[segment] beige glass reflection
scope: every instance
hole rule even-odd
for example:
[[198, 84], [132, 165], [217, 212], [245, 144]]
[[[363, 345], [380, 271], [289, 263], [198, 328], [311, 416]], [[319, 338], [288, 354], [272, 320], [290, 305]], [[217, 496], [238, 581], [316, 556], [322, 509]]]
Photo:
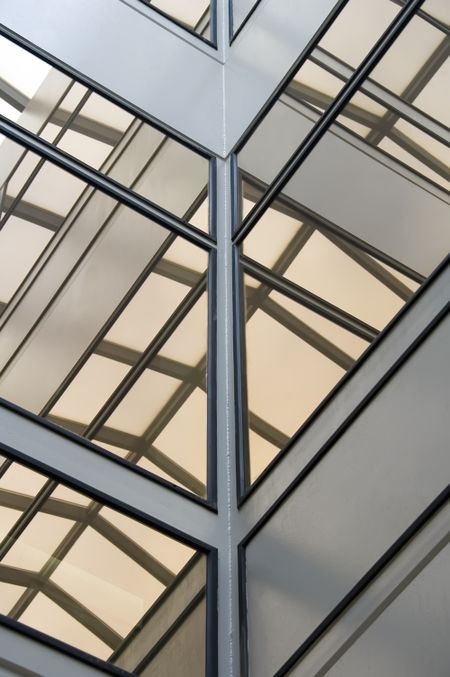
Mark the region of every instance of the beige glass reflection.
[[[317, 228], [321, 218], [308, 216], [306, 211], [303, 220], [296, 216], [295, 204], [280, 198], [263, 216], [244, 241], [243, 250], [245, 255], [332, 304], [377, 330], [381, 330], [400, 309], [416, 287], [408, 277], [409, 286], [388, 266], [383, 266], [380, 262], [339, 237], [325, 227]], [[300, 204], [296, 213], [302, 213]]]
[[256, 284], [249, 276], [245, 276], [247, 305], [246, 349], [249, 437], [250, 481], [254, 481], [300, 426], [310, 415], [366, 348], [366, 342], [324, 318], [267, 287]]
[[[200, 653], [198, 664], [204, 667], [205, 635], [205, 591], [206, 577], [205, 556], [175, 539], [93, 500], [13, 462], [4, 475], [6, 489], [0, 488], [0, 522], [2, 533], [0, 547], [0, 612], [69, 644], [133, 672], [142, 662], [152, 666], [154, 660], [160, 669], [166, 662], [181, 671], [186, 660], [191, 661], [189, 643], [194, 643]], [[8, 508], [13, 502], [26, 505], [31, 522], [21, 530], [22, 511]], [[37, 502], [35, 491], [45, 485], [53, 489], [45, 503]], [[171, 629], [185, 613], [188, 606], [189, 611], [175, 634]], [[166, 648], [170, 644], [177, 658], [167, 657]], [[11, 536], [5, 539], [4, 524]]]
[[122, 446], [129, 449], [127, 457], [139, 465], [202, 496], [206, 496], [207, 465], [206, 460], [207, 420], [206, 373], [207, 336], [207, 294], [203, 293], [167, 340], [154, 359], [150, 359], [143, 372], [107, 419], [104, 426], [96, 434], [98, 439], [122, 440]]
[[47, 162], [8, 139], [4, 139], [0, 144], [0, 225], [0, 267], [2, 271], [0, 278], [0, 303], [5, 306], [11, 299], [38, 259], [78, 202], [85, 188], [84, 183], [66, 172]]
[[[196, 214], [193, 226], [208, 231], [208, 197], [207, 193], [209, 164], [207, 159], [135, 117], [128, 112], [52, 67], [6, 39], [0, 38], [0, 51], [7, 59], [0, 59], [0, 112], [70, 155], [107, 175], [179, 217], [188, 220]], [[70, 199], [70, 189], [67, 185], [63, 191], [58, 186], [52, 195], [54, 200]], [[38, 176], [31, 189], [35, 192], [40, 188]], [[0, 188], [3, 181], [0, 167]], [[198, 210], [201, 201], [206, 205]], [[1, 87], [3, 80], [7, 89]], [[24, 75], [26, 66], [29, 75]]]
[[[206, 448], [207, 426], [206, 369], [208, 335], [206, 279], [207, 253], [180, 239], [167, 236], [171, 245], [139, 286], [105, 335], [101, 332], [90, 349], [90, 354], [74, 373], [47, 415], [51, 420], [102, 445], [108, 450], [176, 484], [201, 495], [206, 496]], [[144, 351], [148, 357], [142, 362]]]
[[[20, 159], [7, 182], [3, 199], [1, 240], [5, 245], [5, 274], [0, 285], [0, 299], [7, 329], [9, 321], [17, 329], [0, 333], [1, 355], [4, 362], [25, 342], [12, 369], [4, 372], [0, 381], [1, 395], [77, 433], [120, 450], [119, 454], [152, 470], [159, 467], [161, 475], [204, 496], [206, 492], [206, 385], [207, 315], [206, 286], [207, 253], [92, 188], [7, 140], [5, 153], [9, 161]], [[161, 413], [165, 421], [151, 440], [163, 446], [156, 457], [146, 449], [145, 433]], [[39, 369], [45, 370], [45, 377], [38, 377]], [[21, 285], [22, 294], [13, 295]], [[206, 200], [200, 206], [205, 214]], [[177, 473], [184, 466], [184, 476]]]

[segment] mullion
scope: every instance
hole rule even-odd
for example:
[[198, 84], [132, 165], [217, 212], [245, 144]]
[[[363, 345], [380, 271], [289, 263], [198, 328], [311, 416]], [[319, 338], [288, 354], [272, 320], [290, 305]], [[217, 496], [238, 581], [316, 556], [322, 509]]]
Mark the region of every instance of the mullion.
[[[438, 159], [421, 146], [409, 138], [408, 135], [393, 127], [386, 135], [398, 146], [403, 149], [413, 157], [444, 179], [449, 180], [450, 174], [448, 165], [444, 162]], [[392, 152], [395, 159], [419, 176], [422, 176], [421, 171], [409, 165], [407, 161], [397, 160]], [[425, 180], [436, 183], [436, 181], [425, 176]], [[446, 190], [446, 189], [440, 186], [441, 189]]]
[[13, 463], [13, 460], [10, 458], [4, 458], [0, 465], [0, 479], [4, 475]]
[[290, 437], [265, 420], [250, 410], [248, 412], [248, 424], [251, 430], [270, 443], [280, 449], [282, 449], [289, 441]]
[[[420, 9], [416, 12], [418, 16], [431, 25], [445, 34], [448, 35], [450, 34], [450, 29], [448, 25], [442, 22], [424, 9]], [[390, 1], [400, 6], [404, 6], [406, 0], [392, 0]]]
[[104, 338], [126, 307], [131, 300], [139, 290], [153, 270], [158, 261], [163, 257], [175, 240], [175, 234], [170, 233], [131, 286], [113, 312], [97, 334], [92, 340], [73, 367], [45, 405], [40, 412], [40, 416], [46, 417], [67, 389], [73, 380]]
[[[195, 367], [190, 366], [176, 360], [159, 355], [156, 355], [147, 367], [149, 369], [182, 381], [191, 381], [206, 391], [206, 386], [202, 377], [197, 374]], [[141, 355], [140, 351], [103, 340], [92, 353], [101, 356], [129, 366], [133, 366]]]
[[[60, 215], [44, 208], [22, 200], [14, 207], [13, 215], [21, 219], [46, 229], [54, 233], [61, 227], [65, 219]], [[14, 203], [14, 199], [6, 195], [3, 202], [4, 211], [10, 210]]]
[[350, 244], [342, 240], [331, 232], [323, 231], [323, 235], [357, 263], [361, 266], [371, 275], [405, 302], [415, 293], [406, 285], [367, 254]]
[[424, 0], [410, 0], [400, 12], [347, 82], [343, 87], [340, 93], [314, 126], [293, 154], [274, 179], [259, 203], [255, 205], [234, 237], [234, 243], [239, 244], [253, 228], [270, 206], [275, 197], [279, 194], [319, 142], [346, 105], [358, 90], [362, 84], [404, 28], [413, 17], [417, 9], [423, 4]]
[[356, 359], [351, 357], [328, 339], [291, 313], [271, 298], [266, 298], [261, 307], [262, 311], [302, 340], [346, 371], [352, 367]]
[[[335, 97], [322, 92], [300, 82], [293, 82], [286, 91], [286, 96], [301, 104], [319, 107], [322, 111], [327, 109], [332, 102], [334, 101]], [[379, 117], [372, 113], [352, 103], [348, 103], [341, 115], [370, 128], [376, 125], [379, 121]]]
[[[99, 514], [92, 522], [91, 526], [120, 550], [129, 555], [132, 559], [164, 585], [169, 585], [176, 578], [172, 571], [163, 565], [137, 543]], [[86, 507], [63, 499], [49, 497], [40, 507], [40, 513], [72, 521], [82, 521], [86, 513]], [[0, 489], [0, 506], [24, 512], [35, 504], [35, 497], [8, 490]]]
[[25, 586], [28, 590], [32, 590], [37, 594], [42, 593], [61, 608], [84, 627], [95, 635], [112, 649], [115, 650], [123, 640], [121, 636], [85, 606], [58, 585], [34, 572], [4, 564], [0, 564], [0, 581], [14, 585]]
[[[165, 404], [144, 433], [142, 437], [142, 445], [146, 445], [153, 442], [161, 433], [188, 398], [198, 386], [196, 382], [183, 382]], [[205, 373], [207, 359], [205, 355], [197, 364], [194, 368], [198, 373]]]
[[[62, 219], [68, 225], [54, 248], [53, 244], [56, 240], [52, 239], [33, 265], [14, 293], [8, 304], [9, 305], [15, 303], [15, 308], [19, 304], [33, 281], [40, 273], [42, 269], [42, 262], [47, 263], [58, 249], [58, 247], [64, 239], [72, 230], [77, 220], [87, 207], [89, 202], [92, 198], [95, 191], [94, 187], [87, 184], [84, 190], [67, 215]], [[124, 150], [123, 146], [127, 147], [139, 130], [142, 121], [134, 119], [122, 136], [122, 139], [118, 147], [113, 149], [103, 165], [109, 173], [112, 170], [123, 154]], [[85, 251], [74, 265], [74, 269], [83, 258]], [[56, 292], [48, 305], [50, 305], [59, 292]]]
[[118, 405], [128, 393], [144, 371], [151, 360], [161, 349], [165, 343], [185, 318], [202, 295], [206, 290], [206, 275], [202, 275], [200, 281], [190, 291], [185, 297], [161, 329], [142, 354], [139, 360], [123, 379], [91, 422], [86, 428], [83, 435], [89, 438], [94, 436], [110, 416]]
[[[448, 175], [448, 166], [399, 130], [393, 126], [397, 121], [406, 119], [397, 112], [389, 111], [381, 118], [349, 102], [340, 115], [370, 128], [369, 134], [364, 137], [346, 126], [344, 122], [338, 121], [334, 124], [341, 125], [359, 138], [373, 147], [377, 147], [385, 136], [390, 138], [421, 162], [446, 179]], [[299, 83], [295, 83], [295, 89], [288, 89], [287, 96], [305, 105], [304, 98], [312, 105], [318, 105], [325, 110], [335, 98], [308, 87], [303, 86]], [[399, 160], [391, 153], [395, 160], [415, 172], [419, 171], [411, 167], [406, 163]], [[415, 126], [414, 122], [406, 121]], [[388, 151], [378, 149], [383, 153]], [[365, 94], [371, 98], [370, 94]]]
[[[57, 568], [72, 547], [85, 531], [93, 518], [100, 510], [103, 506], [95, 501], [91, 501], [85, 512], [85, 518], [83, 522], [77, 522], [64, 537], [43, 566], [37, 575], [44, 579], [49, 580], [51, 575], [55, 572]], [[28, 588], [14, 605], [8, 616], [18, 620], [35, 598], [39, 591]]]
[[[106, 335], [125, 308], [142, 286], [148, 277], [152, 272], [156, 272], [156, 268], [160, 265], [160, 275], [169, 268], [169, 262], [161, 269], [163, 256], [164, 257], [171, 245], [175, 242], [176, 236], [174, 233], [170, 233], [144, 269], [122, 299], [101, 329], [94, 338], [61, 384], [40, 412], [40, 416], [47, 416], [53, 407], [60, 398], [77, 374], [104, 339]], [[183, 218], [189, 220], [198, 209], [205, 198], [203, 190], [195, 199], [185, 214]], [[173, 270], [177, 264], [171, 264]], [[186, 280], [181, 283], [186, 284]], [[193, 271], [191, 275], [193, 280]], [[186, 276], [182, 279], [185, 280]]]
[[0, 77], [0, 98], [21, 113], [29, 102], [28, 97], [19, 90], [9, 83]]
[[[76, 80], [71, 79], [53, 108], [42, 122], [36, 133], [32, 134], [37, 138], [39, 138], [45, 128], [48, 124], [51, 117], [58, 108], [74, 86]], [[24, 148], [23, 152], [10, 172], [3, 185], [6, 186], [24, 159], [29, 149], [25, 147]], [[8, 122], [9, 120], [1, 114], [0, 116], [0, 123], [2, 119]], [[23, 108], [29, 103], [28, 98]], [[1, 37], [2, 29], [0, 25], [0, 35]], [[21, 129], [20, 125], [13, 123]]]

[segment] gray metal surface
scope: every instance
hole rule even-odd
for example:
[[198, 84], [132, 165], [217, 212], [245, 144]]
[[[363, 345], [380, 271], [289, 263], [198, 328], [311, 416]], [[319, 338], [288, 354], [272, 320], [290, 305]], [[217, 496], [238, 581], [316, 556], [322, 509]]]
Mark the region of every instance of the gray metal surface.
[[447, 397], [449, 376], [448, 351], [450, 320], [447, 316], [333, 446], [315, 469], [296, 489], [252, 540], [246, 550], [250, 674], [260, 677], [273, 674], [319, 624], [375, 562], [445, 488], [450, 472], [450, 459], [448, 453]]

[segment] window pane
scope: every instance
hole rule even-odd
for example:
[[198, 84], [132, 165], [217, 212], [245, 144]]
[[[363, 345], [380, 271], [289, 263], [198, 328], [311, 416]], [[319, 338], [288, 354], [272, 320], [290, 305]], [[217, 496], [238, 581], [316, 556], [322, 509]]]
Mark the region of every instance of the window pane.
[[207, 457], [206, 446], [207, 413], [206, 380], [207, 354], [207, 253], [58, 168], [5, 139], [15, 163], [5, 186], [1, 216], [0, 246], [3, 268], [0, 290], [3, 314], [0, 332], [1, 366], [6, 366], [0, 378], [0, 395], [73, 431], [106, 446], [108, 450], [202, 496], [206, 496]]
[[369, 343], [335, 323], [277, 292], [246, 275], [245, 280], [246, 302], [246, 340], [250, 481], [254, 481], [295, 432], [366, 348]]
[[[0, 482], [0, 524], [8, 526], [0, 544], [0, 612], [54, 637], [132, 672], [142, 665], [151, 675], [152, 666], [171, 666], [171, 674], [183, 674], [183, 665], [193, 663], [192, 651], [195, 646], [196, 675], [204, 675], [205, 645], [206, 556], [170, 537], [18, 464], [14, 461]], [[9, 505], [27, 507], [27, 527], [22, 510], [11, 510]], [[41, 501], [38, 487], [47, 492], [47, 500]], [[176, 632], [173, 627], [185, 616]]]
[[[3, 80], [6, 85], [0, 87], [0, 113], [77, 159], [98, 170], [178, 217], [204, 231], [208, 231], [208, 160], [160, 131], [143, 122], [118, 106], [4, 38], [0, 36], [0, 84]], [[19, 160], [20, 154], [11, 157], [10, 142], [4, 141], [0, 146], [0, 154], [7, 153], [8, 163], [1, 162], [0, 185], [7, 179], [7, 168]], [[21, 64], [29, 70], [26, 77], [19, 68]], [[65, 193], [54, 191], [59, 198]], [[29, 160], [28, 171], [32, 171]], [[11, 69], [11, 63], [18, 65]]]
[[[249, 483], [258, 476], [380, 331], [386, 326], [450, 250], [448, 185], [450, 159], [445, 128], [441, 125], [442, 139], [430, 119], [430, 133], [426, 133], [426, 119], [414, 107], [417, 98], [442, 66], [442, 30], [416, 15], [357, 93], [243, 241], [241, 261], [245, 273], [247, 325], [246, 344], [248, 412]], [[266, 162], [254, 156], [246, 171], [241, 171], [242, 217], [246, 216], [260, 199], [271, 179], [272, 155], [267, 143], [264, 149]], [[309, 87], [320, 82], [320, 90], [309, 91], [309, 101], [320, 113], [338, 93], [337, 76], [330, 71], [321, 81], [317, 64], [310, 71]], [[283, 129], [289, 139], [295, 137], [296, 122], [303, 112], [286, 105]], [[342, 53], [334, 46], [333, 53], [354, 67], [357, 51], [351, 41]], [[435, 113], [442, 111], [442, 98], [433, 103]], [[329, 33], [322, 42], [331, 50]], [[261, 179], [261, 172], [267, 172], [267, 180]], [[311, 114], [311, 125], [319, 116]], [[385, 91], [386, 105], [380, 104]]]

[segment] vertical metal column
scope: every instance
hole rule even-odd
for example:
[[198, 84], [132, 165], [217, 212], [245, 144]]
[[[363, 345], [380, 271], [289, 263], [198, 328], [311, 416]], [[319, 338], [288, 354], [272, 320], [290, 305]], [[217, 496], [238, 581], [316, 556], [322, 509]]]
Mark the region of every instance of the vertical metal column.
[[238, 610], [237, 535], [238, 530], [237, 517], [236, 469], [234, 406], [234, 383], [233, 332], [231, 214], [231, 163], [228, 159], [217, 161], [217, 263], [217, 457], [218, 493], [218, 536], [219, 550], [218, 573], [218, 631], [219, 677], [226, 677], [239, 674], [238, 669], [239, 619]]

